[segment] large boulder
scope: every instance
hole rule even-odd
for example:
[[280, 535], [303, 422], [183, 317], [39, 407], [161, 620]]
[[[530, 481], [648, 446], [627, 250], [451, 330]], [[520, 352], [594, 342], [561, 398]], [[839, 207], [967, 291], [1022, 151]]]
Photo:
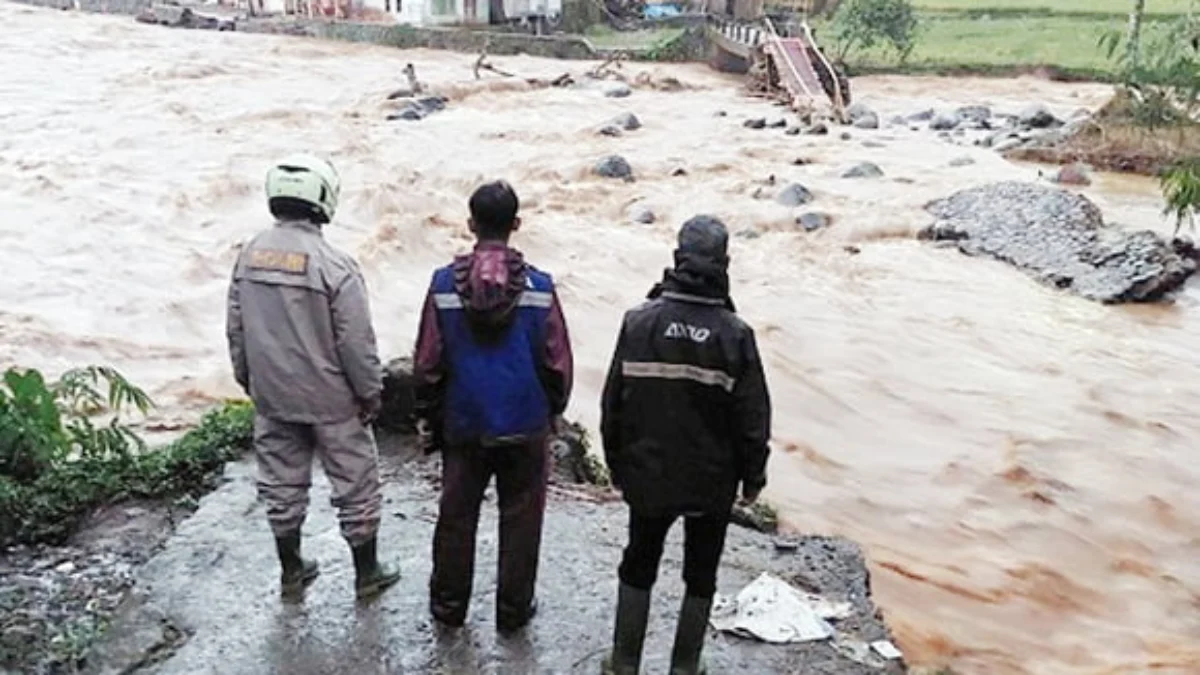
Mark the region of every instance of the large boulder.
[[1028, 128], [1043, 129], [1062, 125], [1061, 121], [1058, 120], [1044, 104], [1035, 104], [1024, 108], [1018, 116], [1018, 120], [1021, 125]]
[[1196, 269], [1196, 260], [1179, 255], [1172, 244], [1152, 231], [1132, 231], [1106, 224], [1098, 207], [1082, 195], [1035, 183], [1003, 182], [965, 190], [926, 206], [937, 220], [918, 234], [921, 239], [953, 241], [964, 254], [990, 256], [1013, 265], [1045, 283], [1068, 290], [1089, 299], [1107, 303], [1157, 301], [1180, 287]]
[[404, 433], [415, 433], [414, 406], [415, 381], [412, 374], [413, 363], [411, 357], [400, 357], [387, 362], [384, 368], [382, 403], [381, 409], [376, 421], [376, 426], [389, 431]]
[[634, 131], [640, 129], [642, 125], [638, 117], [632, 113], [627, 112], [615, 117], [611, 124], [617, 126], [626, 131]]
[[854, 127], [862, 129], [877, 129], [880, 125], [880, 119], [877, 113], [863, 103], [855, 103], [847, 109], [846, 113], [850, 122]]
[[929, 128], [936, 131], [949, 131], [957, 128], [963, 120], [955, 113], [941, 113], [930, 120]]
[[841, 178], [876, 178], [884, 176], [883, 170], [876, 164], [869, 162], [862, 162], [847, 168], [841, 174]]
[[630, 96], [632, 92], [631, 88], [627, 84], [619, 82], [613, 82], [605, 85], [602, 89], [604, 96], [611, 98], [624, 98]]
[[594, 165], [592, 171], [595, 175], [606, 178], [621, 179], [628, 181], [633, 179], [633, 171], [628, 161], [618, 155], [611, 155], [600, 160]]
[[800, 206], [808, 203], [812, 201], [814, 197], [810, 191], [802, 185], [798, 183], [792, 183], [780, 191], [776, 196], [776, 200], [779, 204], [790, 207]]
[[[564, 421], [549, 442], [554, 464], [552, 474], [557, 482], [607, 485], [609, 481], [607, 469], [590, 451], [589, 435], [581, 425]], [[382, 400], [381, 410], [375, 422], [376, 428], [402, 436], [408, 436], [416, 433], [414, 413], [416, 383], [412, 371], [413, 363], [411, 357], [400, 357], [388, 361], [384, 369]]]

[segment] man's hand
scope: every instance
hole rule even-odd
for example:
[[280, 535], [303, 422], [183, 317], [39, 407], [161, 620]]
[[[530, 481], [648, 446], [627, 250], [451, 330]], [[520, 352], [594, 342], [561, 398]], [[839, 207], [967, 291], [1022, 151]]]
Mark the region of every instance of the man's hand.
[[421, 450], [423, 454], [431, 454], [441, 450], [440, 444], [440, 440], [435, 432], [433, 425], [430, 421], [424, 418], [418, 418], [416, 421], [416, 426], [418, 438], [418, 446]]
[[381, 409], [382, 405], [381, 397], [375, 397], [371, 399], [359, 402], [360, 411], [359, 416], [363, 424], [370, 424], [375, 421]]

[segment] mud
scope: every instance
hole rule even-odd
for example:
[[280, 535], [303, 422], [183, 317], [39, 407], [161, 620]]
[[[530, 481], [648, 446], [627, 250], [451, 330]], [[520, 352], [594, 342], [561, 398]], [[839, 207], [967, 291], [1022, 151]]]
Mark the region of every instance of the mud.
[[939, 220], [918, 234], [925, 239], [956, 242], [960, 251], [969, 255], [988, 255], [1016, 266], [1043, 282], [1104, 303], [1159, 301], [1180, 287], [1196, 269], [1196, 260], [1179, 255], [1170, 242], [1150, 231], [1131, 232], [1105, 223], [1099, 208], [1084, 196], [1031, 183], [1005, 182], [965, 190], [927, 207]]
[[92, 641], [106, 628], [108, 620], [133, 585], [137, 569], [153, 555], [172, 532], [174, 523], [187, 516], [188, 506], [136, 502], [107, 507], [94, 514], [77, 535], [63, 547], [14, 547], [0, 553], [0, 674], [8, 671], [30, 674], [75, 672]]

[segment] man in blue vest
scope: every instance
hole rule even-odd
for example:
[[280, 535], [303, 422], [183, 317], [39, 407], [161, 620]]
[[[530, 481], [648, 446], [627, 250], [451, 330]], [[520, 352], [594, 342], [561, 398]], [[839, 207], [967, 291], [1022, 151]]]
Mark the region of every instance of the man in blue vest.
[[547, 441], [553, 425], [566, 408], [572, 384], [573, 362], [566, 325], [551, 276], [533, 267], [507, 242], [520, 225], [518, 197], [508, 183], [498, 180], [479, 187], [470, 198], [470, 229], [478, 240], [472, 253], [456, 257], [453, 263], [435, 271], [423, 311], [414, 358], [417, 418], [428, 452], [442, 450], [442, 492], [433, 545], [430, 609], [435, 619], [447, 626], [461, 626], [465, 621], [472, 589], [476, 532], [482, 499], [493, 474], [496, 478], [500, 512], [499, 565], [496, 611], [497, 628], [506, 633], [524, 627], [536, 612], [535, 587], [549, 468]]

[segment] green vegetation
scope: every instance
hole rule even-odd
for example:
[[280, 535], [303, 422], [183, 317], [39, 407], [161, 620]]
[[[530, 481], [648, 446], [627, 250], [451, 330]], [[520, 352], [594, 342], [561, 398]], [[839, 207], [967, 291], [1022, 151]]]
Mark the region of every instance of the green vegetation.
[[660, 49], [670, 43], [683, 34], [684, 29], [678, 28], [665, 28], [645, 29], [629, 31], [618, 31], [604, 24], [597, 24], [588, 28], [585, 34], [586, 39], [598, 50], [615, 50], [646, 51]]
[[837, 60], [844, 62], [850, 54], [878, 47], [895, 53], [902, 64], [913, 50], [919, 22], [910, 0], [849, 0], [840, 5], [833, 17], [832, 24], [834, 38], [833, 45]]
[[[1064, 77], [1110, 81], [1118, 80], [1118, 65], [1097, 48], [1098, 41], [1109, 32], [1126, 30], [1133, 0], [913, 0], [919, 24], [913, 48], [907, 59], [898, 64], [889, 51], [878, 48], [861, 50], [847, 58], [851, 71], [972, 72], [983, 74], [1006, 74], [1031, 71], [1046, 66]], [[1187, 15], [1192, 0], [1147, 0], [1143, 40], [1167, 34], [1170, 25]], [[819, 34], [835, 33], [837, 29], [835, 21], [825, 23]]]
[[[70, 535], [83, 517], [96, 507], [126, 498], [170, 498], [194, 496], [206, 491], [226, 461], [236, 458], [250, 445], [254, 411], [249, 403], [231, 402], [205, 416], [200, 425], [172, 444], [151, 450], [121, 418], [127, 412], [144, 413], [153, 405], [148, 396], [111, 368], [91, 367], [67, 372], [55, 382], [48, 382], [39, 371], [12, 368], [5, 372], [0, 387], [0, 546], [14, 541], [26, 543], [58, 543]], [[97, 425], [96, 418], [108, 416], [108, 423]]]
[[[1077, 13], [1126, 15], [1132, 7], [1130, 0], [914, 0], [914, 4], [921, 10], [932, 11], [967, 11], [1000, 13], [1009, 12], [1048, 11], [1065, 14]], [[1148, 14], [1182, 14], [1188, 12], [1189, 0], [1148, 0], [1146, 10]]]
[[1194, 229], [1196, 216], [1200, 214], [1200, 157], [1191, 157], [1177, 162], [1164, 171], [1160, 179], [1166, 205], [1164, 210], [1165, 214], [1174, 217], [1176, 221], [1176, 233], [1186, 223], [1190, 229]]

